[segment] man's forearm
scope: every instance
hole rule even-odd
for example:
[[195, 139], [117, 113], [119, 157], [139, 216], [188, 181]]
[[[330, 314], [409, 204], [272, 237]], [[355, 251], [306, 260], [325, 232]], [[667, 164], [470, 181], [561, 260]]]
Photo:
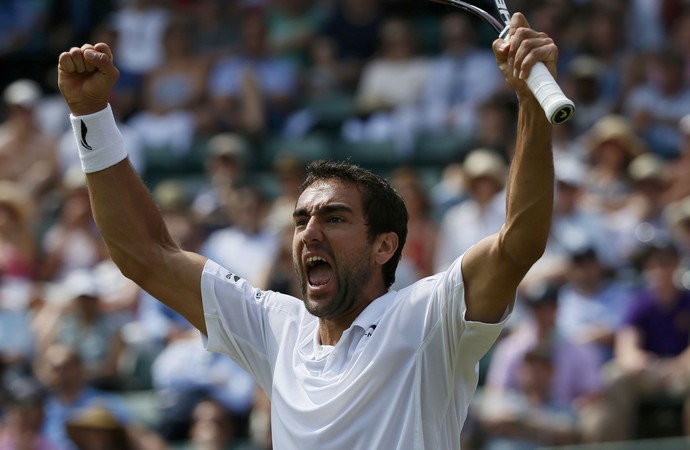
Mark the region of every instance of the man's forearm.
[[166, 245], [174, 249], [175, 244], [169, 235], [159, 212], [148, 190], [131, 166], [128, 160], [124, 160], [109, 168], [87, 175], [87, 180], [94, 218], [105, 241], [112, 259], [118, 266], [124, 275], [140, 283], [152, 266], [151, 260], [157, 257]]
[[516, 146], [509, 174], [507, 188], [506, 222], [503, 237], [507, 253], [517, 261], [532, 263], [539, 259], [543, 253], [550, 232], [554, 192], [554, 174], [551, 141], [551, 127], [538, 103], [532, 98], [521, 101], [518, 125]]

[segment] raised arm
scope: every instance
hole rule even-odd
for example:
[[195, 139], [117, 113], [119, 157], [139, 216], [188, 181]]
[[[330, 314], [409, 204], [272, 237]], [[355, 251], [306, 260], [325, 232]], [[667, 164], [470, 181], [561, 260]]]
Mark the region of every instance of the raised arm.
[[494, 42], [493, 48], [497, 63], [507, 82], [516, 92], [519, 104], [516, 146], [509, 173], [507, 187], [506, 223], [500, 231], [482, 240], [468, 251], [463, 260], [467, 310], [466, 319], [484, 322], [498, 322], [514, 298], [517, 286], [529, 269], [543, 254], [550, 230], [553, 201], [554, 181], [550, 126], [540, 106], [524, 82], [532, 66], [538, 61], [543, 61], [554, 75], [558, 49], [547, 35], [531, 30], [523, 14], [517, 13], [511, 18], [511, 29], [507, 41], [499, 39]]
[[201, 298], [200, 282], [205, 260], [202, 256], [181, 250], [172, 239], [149, 192], [126, 158], [119, 135], [112, 125], [108, 131], [107, 123], [113, 123], [108, 111], [108, 98], [119, 74], [108, 46], [104, 44], [87, 45], [62, 53], [59, 58], [59, 87], [74, 117], [78, 118], [77, 139], [84, 164], [94, 217], [112, 258], [124, 275], [134, 281], [153, 296], [181, 314], [195, 327], [206, 334]]

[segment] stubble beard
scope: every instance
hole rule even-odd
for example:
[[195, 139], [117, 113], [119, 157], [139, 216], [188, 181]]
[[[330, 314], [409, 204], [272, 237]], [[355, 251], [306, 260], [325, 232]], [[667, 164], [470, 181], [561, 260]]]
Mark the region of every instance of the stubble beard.
[[337, 285], [336, 291], [331, 298], [327, 300], [311, 301], [308, 296], [308, 282], [306, 272], [302, 273], [298, 268], [295, 261], [295, 269], [298, 275], [303, 300], [305, 307], [310, 314], [321, 319], [328, 319], [336, 317], [352, 309], [356, 303], [357, 297], [368, 283], [373, 275], [373, 270], [368, 259], [364, 255], [347, 268], [339, 271], [334, 270], [334, 281]]

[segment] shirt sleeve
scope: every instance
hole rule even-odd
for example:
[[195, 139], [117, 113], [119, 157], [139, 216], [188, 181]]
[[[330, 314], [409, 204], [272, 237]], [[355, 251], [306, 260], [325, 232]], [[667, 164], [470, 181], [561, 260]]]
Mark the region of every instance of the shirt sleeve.
[[446, 271], [430, 278], [435, 284], [432, 289], [430, 302], [425, 313], [427, 318], [426, 332], [430, 334], [426, 339], [434, 338], [431, 334], [440, 334], [442, 340], [436, 344], [441, 346], [446, 356], [453, 365], [467, 367], [473, 367], [486, 353], [494, 343], [504, 327], [512, 310], [512, 306], [507, 309], [501, 321], [497, 323], [483, 323], [466, 319], [466, 311], [464, 281], [461, 267], [462, 257], [455, 260]]
[[265, 390], [270, 390], [273, 369], [280, 342], [289, 326], [297, 326], [293, 323], [299, 319], [299, 309], [301, 302], [288, 296], [270, 291], [263, 291], [250, 285], [247, 281], [223, 268], [211, 260], [207, 260], [201, 280], [202, 298], [207, 334], [203, 339], [205, 348], [209, 351], [223, 353], [229, 356], [241, 367], [252, 375], [259, 385]]

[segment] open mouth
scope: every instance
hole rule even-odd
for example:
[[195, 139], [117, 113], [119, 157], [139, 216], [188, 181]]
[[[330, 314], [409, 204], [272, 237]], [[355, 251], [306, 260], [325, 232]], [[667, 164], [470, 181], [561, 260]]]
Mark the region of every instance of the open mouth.
[[311, 256], [306, 259], [307, 278], [310, 286], [315, 287], [323, 286], [329, 283], [333, 276], [333, 270], [330, 264], [328, 263], [322, 258], [318, 256]]

